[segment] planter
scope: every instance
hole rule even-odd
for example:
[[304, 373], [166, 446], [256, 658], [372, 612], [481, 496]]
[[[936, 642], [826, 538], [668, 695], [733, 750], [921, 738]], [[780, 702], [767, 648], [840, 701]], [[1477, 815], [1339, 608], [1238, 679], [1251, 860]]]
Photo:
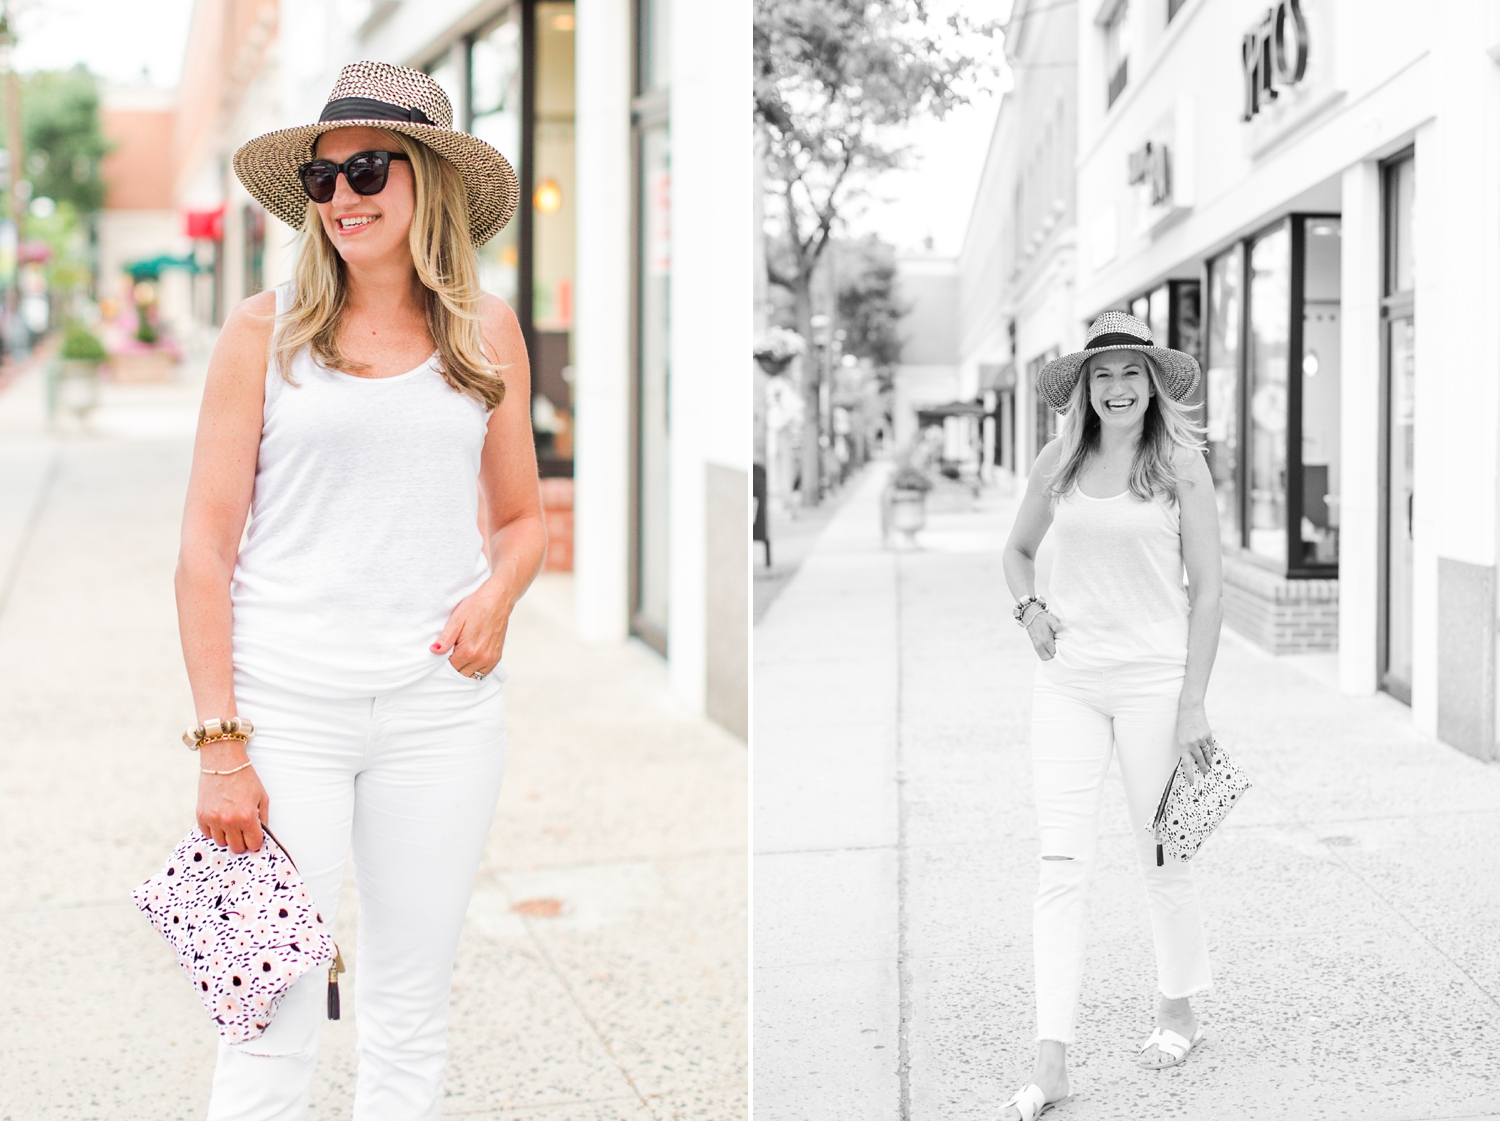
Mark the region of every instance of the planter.
[[778, 376], [783, 374], [796, 356], [791, 354], [780, 357], [769, 354], [756, 355], [756, 360], [764, 372], [769, 376]]
[[136, 384], [167, 383], [174, 380], [178, 359], [176, 355], [167, 350], [119, 351], [111, 356], [115, 382], [125, 384]]
[[908, 539], [925, 526], [925, 492], [920, 490], [895, 489], [893, 493], [892, 502], [892, 527], [897, 531], [906, 535]]
[[100, 394], [99, 362], [89, 360], [61, 359], [52, 364], [48, 371], [46, 387], [48, 418], [54, 420], [59, 411], [72, 412], [81, 420], [98, 405]]

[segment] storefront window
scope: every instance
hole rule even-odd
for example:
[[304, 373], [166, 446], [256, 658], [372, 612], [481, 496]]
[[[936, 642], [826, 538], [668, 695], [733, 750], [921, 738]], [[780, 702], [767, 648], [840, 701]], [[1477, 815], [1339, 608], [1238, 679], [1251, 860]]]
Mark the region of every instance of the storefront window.
[[1171, 346], [1170, 310], [1170, 291], [1168, 285], [1164, 284], [1151, 291], [1146, 299], [1146, 314], [1144, 318], [1150, 329], [1154, 340], [1158, 346]]
[[1340, 407], [1341, 222], [1336, 217], [1303, 218], [1303, 295], [1301, 356], [1301, 505], [1299, 521], [1302, 565], [1336, 564], [1339, 556]]
[[1238, 495], [1239, 367], [1242, 306], [1241, 284], [1244, 254], [1238, 245], [1211, 261], [1208, 267], [1208, 334], [1205, 365], [1208, 460], [1217, 495], [1222, 539], [1226, 545], [1236, 549], [1243, 543]]
[[[525, 183], [525, 171], [522, 165], [522, 43], [519, 5], [513, 5], [507, 12], [473, 39], [471, 50], [471, 96], [473, 112], [471, 131], [506, 156]], [[517, 304], [520, 220], [514, 220], [479, 250], [481, 286], [513, 306]]]
[[575, 178], [574, 173], [574, 3], [542, 2], [535, 7], [536, 75], [533, 148], [535, 171], [531, 179], [531, 202], [533, 214], [532, 313], [533, 428], [537, 432], [539, 460], [544, 474], [570, 475], [573, 452], [573, 417], [571, 351], [573, 311]]
[[1249, 529], [1247, 545], [1254, 554], [1284, 563], [1287, 556], [1287, 495], [1288, 357], [1290, 320], [1291, 240], [1288, 223], [1283, 223], [1250, 245], [1249, 338], [1247, 365], [1250, 397], [1247, 465], [1249, 469]]

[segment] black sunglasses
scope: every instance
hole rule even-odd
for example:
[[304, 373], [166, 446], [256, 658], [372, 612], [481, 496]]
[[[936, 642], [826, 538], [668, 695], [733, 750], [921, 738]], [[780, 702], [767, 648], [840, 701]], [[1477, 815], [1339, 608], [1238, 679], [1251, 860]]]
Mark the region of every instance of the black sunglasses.
[[297, 175], [307, 196], [316, 203], [328, 203], [334, 198], [338, 176], [342, 173], [352, 190], [359, 195], [366, 196], [377, 194], [386, 186], [390, 162], [394, 160], [410, 160], [406, 154], [386, 151], [367, 151], [354, 154], [341, 164], [325, 159], [316, 159], [298, 166]]

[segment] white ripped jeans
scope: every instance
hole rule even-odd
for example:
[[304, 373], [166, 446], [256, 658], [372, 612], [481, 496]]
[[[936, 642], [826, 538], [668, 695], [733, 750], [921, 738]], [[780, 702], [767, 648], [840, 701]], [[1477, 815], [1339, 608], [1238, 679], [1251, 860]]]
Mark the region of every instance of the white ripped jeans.
[[[452, 967], [462, 925], [498, 797], [504, 765], [505, 719], [502, 669], [480, 682], [464, 677], [442, 657], [432, 673], [408, 687], [380, 696], [332, 700], [303, 696], [236, 673], [237, 708], [257, 726], [248, 753], [270, 799], [270, 826], [293, 859], [328, 925], [335, 921], [347, 854], [353, 846], [359, 901], [357, 963], [352, 962], [359, 1057], [354, 1116], [358, 1121], [426, 1121], [440, 1117]], [[326, 1014], [327, 970], [315, 969], [298, 981], [284, 997], [269, 1028], [255, 1041], [231, 1046], [221, 1042], [208, 1113], [209, 1121], [299, 1121], [307, 1115], [319, 1039]]]
[[1034, 788], [1040, 835], [1040, 882], [1034, 910], [1034, 945], [1038, 1038], [1072, 1043], [1084, 960], [1087, 897], [1096, 864], [1099, 803], [1112, 752], [1117, 748], [1134, 840], [1146, 885], [1161, 994], [1169, 998], [1185, 997], [1210, 988], [1211, 978], [1205, 933], [1189, 864], [1169, 859], [1157, 868], [1154, 842], [1146, 831], [1179, 755], [1174, 732], [1185, 667], [1178, 665], [1122, 664], [1104, 670], [1067, 668], [1054, 659], [1038, 665], [1033, 691], [1032, 738]]

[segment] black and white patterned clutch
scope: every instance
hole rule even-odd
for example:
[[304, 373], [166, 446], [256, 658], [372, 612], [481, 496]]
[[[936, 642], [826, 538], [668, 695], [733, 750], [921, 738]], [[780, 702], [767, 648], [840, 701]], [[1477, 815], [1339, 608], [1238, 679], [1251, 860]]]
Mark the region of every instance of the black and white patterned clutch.
[[1163, 792], [1156, 815], [1147, 828], [1156, 840], [1156, 864], [1161, 867], [1167, 854], [1180, 861], [1190, 860], [1251, 784], [1244, 772], [1229, 756], [1221, 745], [1212, 746], [1211, 769], [1206, 773], [1198, 773], [1196, 782], [1190, 782], [1187, 768], [1194, 765], [1187, 759], [1180, 760]]

